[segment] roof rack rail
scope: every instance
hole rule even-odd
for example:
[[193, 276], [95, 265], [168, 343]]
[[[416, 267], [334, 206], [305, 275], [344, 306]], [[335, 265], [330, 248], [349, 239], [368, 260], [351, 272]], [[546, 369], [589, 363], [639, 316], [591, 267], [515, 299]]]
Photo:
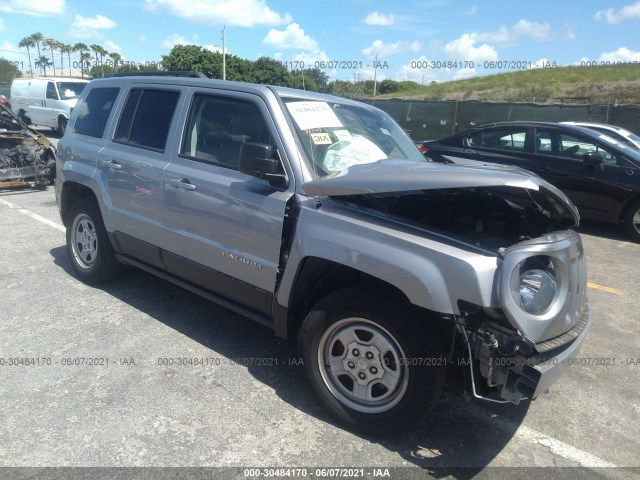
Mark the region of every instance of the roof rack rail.
[[133, 72], [117, 73], [113, 74], [105, 75], [105, 77], [116, 77], [139, 76], [173, 76], [177, 77], [208, 78], [203, 72], [199, 71], [147, 71], [145, 72]]

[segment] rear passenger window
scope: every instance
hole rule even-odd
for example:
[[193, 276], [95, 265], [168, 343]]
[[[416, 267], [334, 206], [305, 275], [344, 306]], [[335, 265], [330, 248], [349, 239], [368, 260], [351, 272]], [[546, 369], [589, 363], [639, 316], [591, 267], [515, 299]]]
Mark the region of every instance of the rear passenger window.
[[111, 110], [119, 92], [119, 88], [94, 88], [89, 93], [85, 99], [79, 107], [78, 114], [74, 126], [74, 132], [80, 134], [98, 138], [102, 138]]
[[526, 134], [526, 128], [500, 128], [483, 132], [482, 143], [482, 147], [513, 151], [524, 151]]
[[181, 154], [195, 159], [228, 167], [237, 168], [239, 161], [239, 154], [241, 145], [246, 142], [272, 144], [268, 129], [261, 114], [256, 106], [249, 102], [216, 97], [205, 95], [195, 95], [192, 104], [182, 147]]
[[121, 117], [115, 137], [115, 141], [127, 143], [160, 151], [164, 151], [172, 119], [179, 97], [179, 92], [173, 91], [136, 89], [132, 89], [128, 98]]

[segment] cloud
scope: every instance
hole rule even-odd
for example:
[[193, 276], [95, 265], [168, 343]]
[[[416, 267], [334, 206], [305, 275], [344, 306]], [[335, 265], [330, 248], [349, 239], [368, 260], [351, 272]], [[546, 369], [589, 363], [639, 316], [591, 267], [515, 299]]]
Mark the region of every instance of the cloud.
[[629, 19], [636, 19], [640, 18], [640, 0], [632, 4], [627, 5], [616, 11], [612, 8], [605, 10], [598, 11], [595, 15], [594, 18], [599, 21], [603, 21], [610, 24], [616, 24]]
[[563, 37], [563, 39], [570, 40], [574, 40], [578, 37], [577, 36], [574, 30], [570, 28], [568, 29], [567, 29]]
[[107, 17], [99, 14], [94, 17], [86, 17], [76, 14], [71, 28], [67, 32], [69, 36], [75, 39], [87, 40], [90, 39], [99, 39], [104, 37], [103, 31], [112, 29], [117, 25], [114, 21]]
[[524, 19], [520, 19], [517, 23], [510, 27], [501, 26], [497, 31], [480, 34], [477, 38], [481, 41], [487, 41], [500, 46], [506, 46], [515, 44], [520, 38], [526, 38], [538, 41], [549, 41], [551, 34], [551, 28], [550, 24], [546, 23], [541, 24]]
[[610, 52], [604, 52], [600, 55], [598, 60], [602, 62], [615, 62], [640, 61], [640, 51], [632, 51], [626, 47], [622, 47], [617, 50]]
[[107, 41], [103, 43], [103, 47], [107, 50], [112, 53], [121, 53], [122, 51], [121, 47], [111, 40], [107, 40]]
[[286, 27], [286, 29], [282, 31], [271, 29], [263, 40], [262, 43], [268, 46], [279, 49], [295, 49], [309, 51], [314, 51], [318, 49], [318, 45], [317, 41], [305, 33], [298, 23], [292, 23]]
[[389, 26], [394, 24], [395, 20], [394, 15], [390, 14], [384, 14], [377, 11], [368, 14], [362, 21], [364, 23], [368, 25], [383, 26]]
[[175, 33], [164, 39], [161, 45], [163, 48], [170, 49], [177, 45], [189, 45], [194, 43], [179, 34]]
[[478, 12], [478, 6], [476, 5], [474, 5], [465, 11], [465, 15], [473, 16], [477, 14]]
[[[203, 45], [203, 48], [211, 52], [216, 53], [222, 53], [223, 51], [222, 47], [213, 45], [214, 44], [211, 44], [207, 45]], [[227, 52], [228, 54], [228, 49]]]
[[3, 0], [0, 4], [0, 11], [11, 13], [22, 14], [39, 17], [60, 14], [64, 12], [65, 8], [65, 0], [31, 0], [27, 1], [21, 0]]
[[372, 58], [378, 55], [382, 57], [390, 56], [407, 52], [416, 52], [420, 50], [422, 44], [418, 41], [400, 41], [386, 45], [382, 40], [376, 40], [369, 46], [361, 50], [364, 56]]
[[479, 36], [474, 33], [469, 34], [465, 33], [459, 38], [448, 43], [444, 47], [444, 51], [448, 59], [460, 61], [476, 61], [498, 60], [498, 55], [494, 47], [487, 44], [476, 46], [475, 45], [479, 40]]
[[265, 0], [193, 0], [186, 2], [182, 0], [145, 0], [145, 9], [151, 12], [165, 10], [174, 15], [196, 23], [215, 24], [243, 27], [252, 27], [256, 25], [278, 25], [291, 23], [293, 18], [288, 14], [281, 14], [269, 8]]
[[[18, 68], [24, 72], [27, 72], [29, 69], [29, 63], [26, 49], [17, 46], [8, 41], [3, 41], [5, 42], [0, 43], [0, 57], [12, 62], [18, 62]], [[32, 61], [33, 63], [34, 56], [33, 49], [31, 51]]]
[[6, 25], [4, 20], [1, 16], [0, 19], [0, 31], [2, 31], [6, 30]]

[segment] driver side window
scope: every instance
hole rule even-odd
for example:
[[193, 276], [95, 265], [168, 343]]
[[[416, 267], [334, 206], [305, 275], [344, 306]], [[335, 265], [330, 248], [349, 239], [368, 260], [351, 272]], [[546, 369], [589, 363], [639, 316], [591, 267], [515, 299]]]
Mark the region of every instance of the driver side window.
[[193, 100], [181, 151], [182, 155], [198, 160], [234, 169], [238, 168], [240, 148], [243, 143], [254, 143], [273, 144], [267, 127], [258, 108], [250, 102], [207, 95], [196, 95]]

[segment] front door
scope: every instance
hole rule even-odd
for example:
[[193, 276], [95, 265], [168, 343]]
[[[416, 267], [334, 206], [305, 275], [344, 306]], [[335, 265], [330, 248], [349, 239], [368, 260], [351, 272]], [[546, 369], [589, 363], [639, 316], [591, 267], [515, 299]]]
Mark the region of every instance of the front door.
[[238, 169], [240, 147], [244, 142], [277, 144], [274, 140], [277, 136], [265, 104], [259, 97], [249, 94], [229, 94], [218, 96], [197, 92], [193, 94], [180, 150], [165, 170], [163, 186], [163, 221], [167, 230], [163, 236], [163, 257], [169, 272], [234, 301], [266, 314], [270, 314], [278, 267], [286, 203], [292, 194], [291, 186], [287, 189], [272, 186], [266, 181], [241, 173]]

